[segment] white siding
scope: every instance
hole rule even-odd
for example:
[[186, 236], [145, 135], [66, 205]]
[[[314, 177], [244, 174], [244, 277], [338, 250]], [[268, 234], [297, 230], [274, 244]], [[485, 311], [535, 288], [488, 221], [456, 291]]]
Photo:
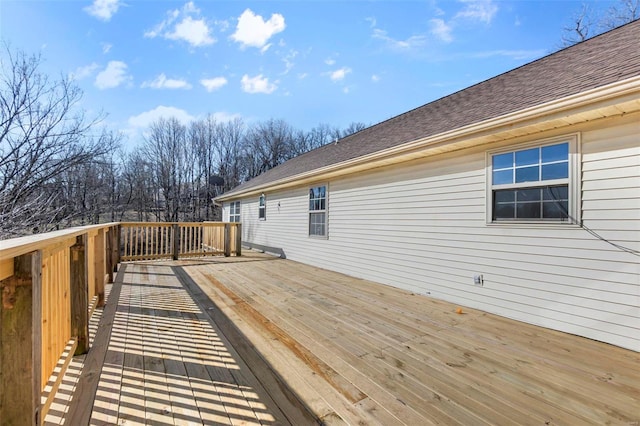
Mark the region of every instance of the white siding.
[[[527, 322], [607, 342], [640, 352], [640, 257], [620, 250], [577, 226], [557, 225], [539, 226], [487, 225], [485, 213], [485, 152], [494, 146], [482, 148], [328, 182], [328, 239], [308, 238], [308, 187], [267, 194], [267, 221], [258, 221], [258, 197], [245, 199], [242, 206], [243, 239], [257, 244], [282, 248], [288, 258], [394, 286]], [[599, 130], [587, 130], [582, 132], [582, 217], [585, 225], [608, 241], [640, 251], [640, 125], [628, 118], [625, 123]], [[484, 286], [474, 286], [474, 274], [484, 275]]]

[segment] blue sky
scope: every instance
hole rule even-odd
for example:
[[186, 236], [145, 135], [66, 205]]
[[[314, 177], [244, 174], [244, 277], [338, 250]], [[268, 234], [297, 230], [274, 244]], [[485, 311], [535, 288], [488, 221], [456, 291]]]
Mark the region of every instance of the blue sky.
[[[431, 1], [422, 0], [404, 1], [230, 1], [72, 0], [0, 0], [0, 37], [13, 48], [43, 55], [42, 71], [53, 76], [70, 75], [84, 92], [81, 106], [91, 114], [107, 113], [103, 125], [126, 134], [125, 144], [136, 144], [150, 122], [161, 116], [173, 115], [185, 122], [211, 114], [222, 120], [240, 116], [248, 123], [274, 118], [283, 119], [298, 129], [307, 130], [322, 122], [342, 128], [355, 121], [374, 124], [558, 50], [563, 29], [582, 6], [580, 1], [497, 1], [489, 0]], [[605, 9], [612, 3], [603, 1], [591, 3], [593, 9]]]

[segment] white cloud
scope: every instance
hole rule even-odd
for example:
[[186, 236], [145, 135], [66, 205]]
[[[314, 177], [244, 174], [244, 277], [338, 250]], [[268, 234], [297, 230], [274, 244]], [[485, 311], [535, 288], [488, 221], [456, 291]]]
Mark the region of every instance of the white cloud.
[[132, 116], [128, 119], [128, 123], [131, 127], [138, 128], [147, 128], [152, 123], [161, 118], [167, 119], [168, 118], [175, 118], [183, 124], [187, 124], [196, 118], [189, 114], [184, 110], [174, 107], [161, 105], [152, 110], [144, 112], [136, 116]]
[[282, 59], [285, 65], [285, 69], [284, 74], [288, 74], [295, 65], [294, 61], [297, 56], [298, 56], [299, 52], [295, 50], [291, 50], [285, 55], [284, 55]]
[[375, 17], [368, 17], [364, 19], [366, 20], [365, 21], [369, 22], [371, 28], [375, 28], [377, 24], [377, 21]]
[[338, 69], [329, 73], [330, 77], [331, 80], [335, 82], [339, 81], [344, 80], [347, 74], [351, 73], [351, 69], [347, 67], [343, 67], [343, 68]]
[[216, 112], [210, 115], [214, 118], [215, 121], [220, 122], [228, 122], [233, 121], [233, 120], [242, 118], [243, 117], [239, 114], [233, 114], [222, 111], [220, 112]]
[[92, 64], [82, 67], [77, 68], [76, 70], [70, 73], [69, 77], [74, 80], [80, 80], [88, 77], [92, 75], [100, 66], [96, 63], [92, 63]]
[[371, 77], [371, 81], [374, 82], [379, 82], [381, 78], [379, 75], [375, 74], [374, 73]]
[[108, 54], [112, 47], [113, 47], [112, 44], [108, 43], [101, 43], [102, 47], [102, 50], [103, 54]]
[[127, 65], [121, 61], [110, 61], [104, 70], [97, 74], [95, 81], [95, 86], [101, 90], [118, 87], [120, 85], [131, 80], [131, 76], [127, 74]]
[[90, 15], [98, 19], [105, 21], [109, 21], [113, 15], [117, 12], [120, 5], [118, 0], [94, 0], [93, 4], [84, 8], [84, 11]]
[[153, 38], [161, 36], [166, 27], [171, 26], [176, 19], [177, 19], [180, 14], [180, 10], [167, 11], [167, 18], [158, 24], [152, 29], [145, 32], [144, 35], [145, 38]]
[[198, 13], [201, 11], [194, 5], [196, 4], [192, 1], [190, 1], [184, 5], [183, 10], [183, 11], [185, 14], [190, 13]]
[[485, 51], [476, 53], [470, 56], [476, 58], [488, 58], [492, 57], [501, 56], [510, 58], [514, 60], [533, 60], [539, 58], [548, 52], [543, 49], [538, 49], [536, 50], [501, 50]]
[[244, 92], [252, 94], [259, 93], [269, 94], [275, 91], [277, 88], [276, 84], [270, 83], [268, 79], [261, 74], [254, 77], [250, 77], [246, 74], [241, 78], [242, 89]]
[[452, 42], [453, 38], [451, 34], [452, 29], [443, 19], [435, 18], [430, 20], [431, 31], [430, 29], [431, 34], [435, 36], [442, 41], [447, 43]]
[[227, 79], [223, 77], [214, 77], [216, 78], [206, 79], [201, 79], [200, 82], [202, 86], [204, 86], [207, 91], [207, 92], [211, 92], [215, 91], [219, 89], [228, 83]]
[[141, 86], [143, 88], [166, 89], [190, 89], [193, 87], [186, 80], [178, 79], [173, 79], [167, 78], [165, 74], [161, 73], [160, 75], [153, 80], [143, 82]]
[[176, 40], [182, 40], [186, 41], [195, 47], [213, 44], [216, 40], [210, 35], [210, 30], [204, 19], [200, 19], [194, 20], [192, 17], [188, 16], [176, 25], [173, 32], [169, 32], [165, 34], [165, 38]]
[[209, 45], [215, 43], [216, 39], [211, 34], [211, 29], [205, 19], [199, 17], [200, 11], [193, 2], [189, 2], [184, 5], [182, 10], [172, 10], [167, 12], [167, 17], [152, 29], [145, 32], [144, 36], [148, 38], [154, 38], [160, 36], [172, 40], [181, 40], [186, 42], [195, 47], [199, 47]]
[[325, 61], [325, 65], [326, 64], [330, 66], [334, 65], [336, 62], [335, 60], [331, 58], [327, 58]]
[[251, 47], [264, 48], [270, 38], [274, 35], [285, 30], [285, 22], [284, 17], [280, 14], [273, 14], [269, 20], [265, 21], [262, 16], [254, 14], [250, 9], [246, 9], [239, 18], [235, 33], [230, 36], [235, 41], [241, 43], [242, 47]]
[[426, 44], [427, 38], [423, 35], [418, 35], [412, 36], [404, 40], [397, 40], [389, 36], [386, 31], [378, 28], [374, 29], [372, 37], [381, 40], [385, 42], [388, 48], [399, 51], [405, 51], [410, 50], [424, 46]]
[[489, 24], [492, 20], [498, 10], [498, 6], [490, 0], [458, 0], [466, 6], [463, 9], [455, 15], [455, 18], [463, 18], [477, 20]]

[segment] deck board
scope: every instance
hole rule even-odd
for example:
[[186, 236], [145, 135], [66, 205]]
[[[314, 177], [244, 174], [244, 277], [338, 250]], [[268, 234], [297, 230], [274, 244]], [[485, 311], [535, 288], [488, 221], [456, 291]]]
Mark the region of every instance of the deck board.
[[[288, 374], [305, 375], [304, 354], [308, 352], [334, 374], [327, 379], [328, 386], [311, 390], [304, 385], [297, 389], [303, 399], [323, 399], [337, 417], [351, 423], [358, 412], [365, 423], [393, 424], [632, 424], [640, 422], [640, 354], [599, 342], [527, 324], [464, 307], [462, 315], [455, 312], [458, 306], [401, 290], [286, 260], [246, 251], [241, 258], [180, 263], [188, 274], [226, 315], [235, 319], [237, 325], [248, 337], [266, 335], [285, 343], [279, 347], [273, 342], [255, 341], [266, 357], [273, 356], [276, 369], [288, 364], [274, 358], [290, 357]], [[355, 399], [344, 384], [357, 390], [359, 396]], [[305, 365], [312, 372], [315, 365]], [[282, 347], [294, 348], [287, 352]]]
[[[228, 425], [277, 425], [298, 424], [289, 419], [313, 418], [300, 403], [278, 404], [273, 400], [291, 398], [280, 389], [266, 389], [205, 311], [183, 285], [170, 265], [155, 263], [130, 263], [122, 268], [107, 301], [105, 308], [96, 310], [100, 323], [91, 336], [95, 344], [85, 358], [95, 360], [82, 366], [82, 357], [75, 360], [81, 363], [68, 372], [80, 376], [76, 381], [83, 392], [68, 392], [68, 386], [62, 386], [55, 399], [60, 403], [45, 420], [45, 424], [71, 424], [110, 425], [114, 424], [193, 425], [213, 424]], [[290, 411], [285, 414], [279, 405], [286, 407]], [[99, 366], [97, 360], [103, 360]]]
[[77, 424], [72, 415], [91, 417], [90, 424], [219, 425], [350, 424], [374, 425], [483, 424], [640, 424], [640, 353], [462, 307], [462, 315], [455, 312], [459, 306], [420, 295], [248, 250], [240, 257], [132, 262], [121, 268], [104, 310], [98, 307], [90, 325], [94, 345], [85, 358], [74, 359], [53, 403], [46, 424]]

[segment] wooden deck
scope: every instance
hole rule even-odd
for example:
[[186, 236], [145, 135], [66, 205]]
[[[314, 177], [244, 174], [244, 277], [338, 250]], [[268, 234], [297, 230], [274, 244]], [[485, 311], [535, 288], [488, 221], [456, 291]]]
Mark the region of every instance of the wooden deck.
[[92, 349], [86, 356], [74, 359], [45, 420], [45, 424], [138, 425], [265, 425], [311, 423], [314, 418], [284, 386], [265, 391], [262, 383], [277, 383], [266, 366], [259, 380], [211, 320], [204, 305], [198, 303], [182, 284], [171, 266], [154, 264], [127, 264], [121, 267], [118, 278], [110, 290], [105, 308], [97, 310], [92, 322]]
[[[104, 363], [94, 398], [90, 393], [92, 380], [81, 377], [73, 396], [77, 408], [94, 400], [91, 424], [313, 424], [309, 411], [324, 424], [400, 425], [455, 424], [468, 425], [491, 424], [573, 425], [578, 424], [640, 424], [640, 354], [598, 342], [529, 325], [462, 307], [462, 313], [456, 313], [457, 305], [247, 250], [242, 257], [195, 259], [189, 261], [129, 263], [120, 272], [102, 319], [107, 328], [109, 306], [115, 311], [110, 339], [96, 335], [94, 354], [104, 345]], [[55, 422], [64, 423], [63, 413]]]

